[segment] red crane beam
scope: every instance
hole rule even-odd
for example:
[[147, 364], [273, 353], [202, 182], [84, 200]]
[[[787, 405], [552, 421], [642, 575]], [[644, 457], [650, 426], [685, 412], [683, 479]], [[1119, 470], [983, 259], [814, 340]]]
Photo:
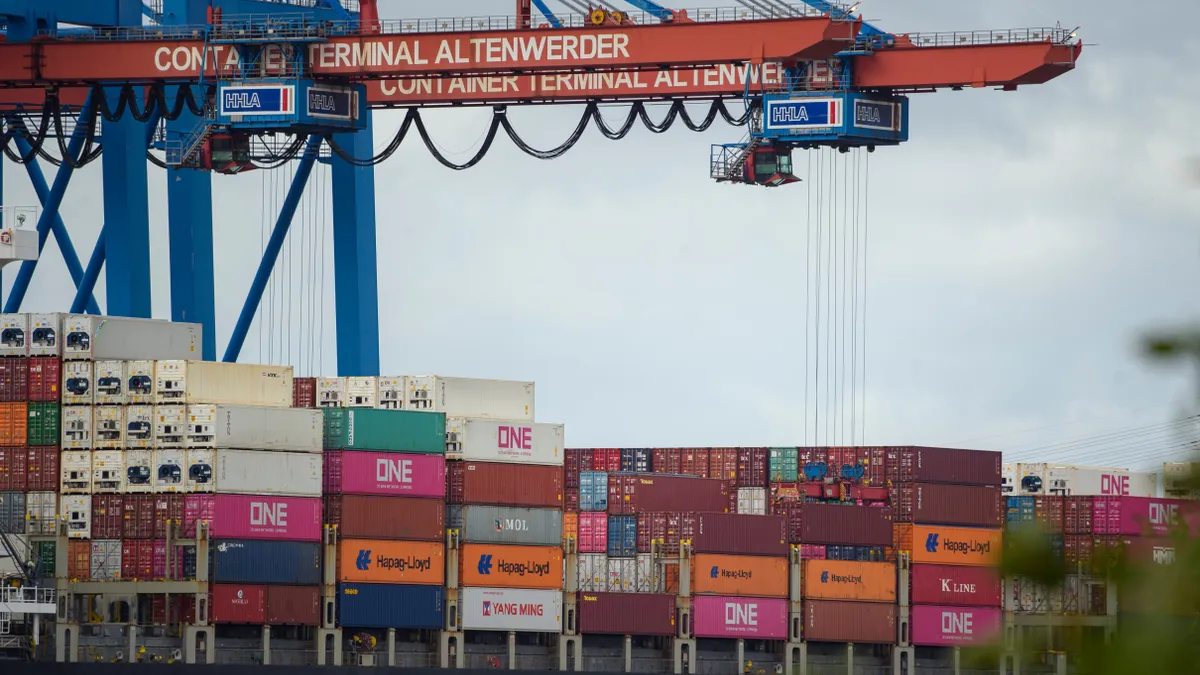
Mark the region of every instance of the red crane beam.
[[1003, 44], [977, 44], [958, 46], [898, 46], [855, 61], [853, 74], [855, 87], [900, 90], [996, 86], [1011, 88], [1020, 85], [1041, 84], [1072, 70], [1082, 50], [1082, 44], [1061, 44], [1047, 41]]

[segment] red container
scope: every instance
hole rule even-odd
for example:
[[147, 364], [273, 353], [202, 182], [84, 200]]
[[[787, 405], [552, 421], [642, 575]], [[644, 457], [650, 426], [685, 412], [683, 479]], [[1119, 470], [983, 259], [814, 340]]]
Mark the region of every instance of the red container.
[[548, 466], [476, 462], [447, 462], [450, 504], [466, 504], [552, 508], [561, 508], [563, 501], [563, 475], [560, 467]]
[[920, 604], [998, 607], [1002, 604], [1001, 578], [994, 568], [980, 566], [935, 565], [914, 564], [911, 569], [911, 602]]
[[894, 482], [916, 482], [995, 486], [1001, 486], [1001, 456], [1000, 452], [921, 447], [901, 447], [886, 449], [887, 478]]
[[806, 503], [794, 503], [786, 506], [789, 543], [798, 543], [855, 546], [891, 546], [893, 538], [893, 529], [891, 521], [887, 520], [884, 509], [866, 506]]
[[272, 585], [266, 587], [266, 624], [271, 625], [285, 625], [314, 626], [318, 624], [320, 616], [319, 599], [319, 588], [314, 586], [280, 586]]
[[[155, 494], [129, 494], [124, 496], [123, 505], [123, 526], [122, 537], [127, 540], [144, 540], [153, 539], [155, 530], [156, 502]], [[176, 536], [195, 536], [194, 527], [190, 535], [184, 533]]]
[[732, 482], [736, 485], [738, 469], [738, 448], [710, 448], [709, 453], [709, 472], [708, 477]]
[[681, 474], [682, 455], [681, 450], [673, 448], [661, 448], [653, 450], [652, 457], [652, 467], [654, 473]]
[[185, 494], [159, 494], [154, 496], [155, 511], [154, 520], [154, 539], [166, 539], [168, 522], [174, 524], [176, 533], [182, 531], [185, 518]]
[[339, 536], [345, 538], [368, 539], [397, 539], [417, 541], [443, 541], [445, 525], [445, 504], [444, 500], [401, 497], [351, 495], [325, 496], [325, 523], [339, 526]]
[[580, 632], [584, 634], [636, 635], [653, 636], [676, 636], [675, 615], [675, 596], [666, 594], [622, 593], [581, 593], [578, 600], [578, 623]]
[[895, 616], [896, 605], [864, 602], [826, 601], [811, 601], [804, 601], [803, 608], [804, 623], [802, 631], [806, 641], [875, 644], [895, 644], [897, 640], [897, 630]]
[[1070, 496], [1064, 498], [1064, 531], [1068, 534], [1093, 534], [1093, 498], [1089, 496]]
[[847, 497], [851, 500], [858, 500], [866, 502], [886, 502], [890, 499], [889, 489], [886, 487], [873, 487], [853, 485], [847, 487]]
[[293, 380], [293, 407], [298, 408], [317, 408], [316, 393], [316, 378], [306, 377], [295, 377]]
[[1095, 537], [1089, 533], [1080, 535], [1064, 535], [1064, 555], [1068, 568], [1068, 573], [1073, 573], [1082, 564], [1085, 568], [1090, 564], [1095, 552]]
[[695, 535], [691, 543], [695, 553], [713, 553], [738, 555], [787, 556], [788, 548], [785, 517], [780, 516], [746, 515], [728, 513], [699, 513], [697, 519]]
[[60, 478], [59, 468], [60, 464], [60, 450], [56, 447], [32, 447], [27, 449], [27, 456], [26, 467], [27, 473], [26, 490], [31, 491], [58, 491]]
[[115, 494], [97, 494], [92, 496], [91, 517], [91, 536], [95, 539], [121, 539], [123, 532], [124, 518], [123, 495]]
[[724, 512], [728, 510], [730, 498], [727, 483], [721, 480], [659, 474], [619, 474], [609, 476], [609, 494], [608, 513], [615, 515], [635, 515], [640, 512], [673, 511]]
[[262, 625], [266, 624], [266, 608], [267, 586], [258, 585], [213, 584], [212, 588], [210, 614], [212, 621], [219, 624], [251, 624]]
[[61, 363], [58, 357], [31, 357], [28, 361], [28, 400], [32, 402], [55, 402], [60, 401]]
[[642, 512], [637, 515], [637, 551], [640, 553], [649, 553], [651, 549], [651, 541], [655, 538], [654, 533], [657, 532], [665, 533], [666, 525], [666, 513], [656, 513]]
[[195, 597], [191, 595], [181, 596], [151, 595], [151, 619], [153, 623], [159, 625], [190, 624], [195, 622]]
[[[1001, 492], [999, 487], [918, 483], [911, 485], [903, 485], [899, 488], [902, 494], [912, 490], [911, 512], [900, 511], [895, 518], [895, 522], [983, 527], [1001, 527], [1004, 522], [1005, 511]], [[902, 499], [902, 505], [909, 498], [905, 495]]]
[[168, 548], [165, 540], [153, 540], [152, 576], [156, 579], [164, 579], [177, 580], [184, 579], [183, 568], [184, 547], [180, 545], [173, 546], [169, 562], [167, 558]]
[[70, 539], [68, 543], [68, 578], [85, 581], [90, 579], [91, 571], [91, 541]]
[[[0, 491], [10, 491], [23, 492], [28, 490], [28, 449], [21, 447], [0, 447]], [[43, 490], [39, 486], [38, 490]]]
[[568, 449], [564, 449], [564, 485], [567, 489], [579, 486], [580, 462], [581, 454], [591, 450]]
[[572, 488], [567, 488], [564, 494], [564, 500], [563, 511], [569, 513], [579, 513], [579, 487], [574, 487]]
[[864, 486], [881, 487], [886, 487], [887, 478], [886, 467], [886, 449], [881, 447], [860, 448], [860, 456], [864, 463], [864, 474], [862, 482]]
[[579, 457], [579, 469], [581, 472], [594, 470], [594, 466], [592, 452], [590, 449], [585, 450], [577, 450]]
[[709, 459], [710, 457], [708, 448], [685, 448], [681, 450], [681, 474], [688, 475], [704, 478], [709, 478]]
[[122, 580], [126, 581], [137, 580], [149, 580], [153, 578], [153, 556], [154, 542], [150, 540], [124, 540], [122, 544]]
[[593, 470], [611, 472], [616, 472], [620, 471], [620, 449], [592, 449], [592, 458]]
[[736, 487], [765, 487], [768, 482], [768, 448], [739, 448], [738, 453], [735, 483]]
[[580, 553], [602, 554], [607, 552], [608, 540], [608, 514], [603, 512], [586, 512], [579, 515], [578, 549]]
[[28, 400], [28, 378], [29, 372], [28, 359], [24, 357], [8, 357], [0, 359], [0, 402], [22, 402]]
[[1034, 497], [1035, 509], [1035, 519], [1039, 526], [1052, 533], [1064, 533], [1064, 505], [1065, 497], [1043, 495]]

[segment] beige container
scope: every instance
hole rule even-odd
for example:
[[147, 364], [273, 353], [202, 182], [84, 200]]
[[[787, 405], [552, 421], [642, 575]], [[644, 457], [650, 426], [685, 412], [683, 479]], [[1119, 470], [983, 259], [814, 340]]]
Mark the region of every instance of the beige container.
[[378, 395], [378, 377], [346, 377], [346, 407], [360, 407], [373, 408], [377, 407]]
[[347, 377], [335, 377], [333, 378], [317, 378], [316, 383], [316, 399], [318, 407], [345, 407], [347, 394]]
[[156, 402], [160, 404], [220, 404], [277, 407], [291, 407], [293, 400], [293, 370], [291, 366], [277, 366], [197, 361], [169, 361], [156, 361]]
[[92, 456], [92, 493], [121, 493], [125, 483], [123, 479], [124, 467], [123, 451], [119, 450], [111, 451], [96, 450]]
[[93, 447], [98, 450], [122, 450], [125, 446], [125, 436], [126, 422], [125, 418], [126, 406], [95, 406], [93, 410], [93, 426], [92, 430], [93, 442]]
[[64, 450], [61, 457], [61, 472], [60, 491], [64, 494], [90, 494], [92, 490], [92, 453], [88, 451], [72, 451]]

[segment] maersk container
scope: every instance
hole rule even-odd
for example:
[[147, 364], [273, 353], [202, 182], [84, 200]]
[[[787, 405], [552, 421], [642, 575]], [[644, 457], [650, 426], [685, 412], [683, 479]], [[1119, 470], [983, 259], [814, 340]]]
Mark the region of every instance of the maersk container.
[[152, 405], [155, 401], [156, 384], [155, 361], [151, 360], [131, 360], [125, 362], [124, 370], [126, 381], [125, 393], [127, 405]]
[[28, 355], [29, 349], [28, 341], [29, 333], [29, 318], [27, 314], [15, 313], [11, 314], [0, 314], [0, 357], [24, 357]]
[[404, 409], [405, 389], [405, 379], [402, 375], [397, 377], [376, 377], [376, 407], [382, 409], [398, 410]]
[[94, 400], [95, 404], [112, 405], [125, 405], [127, 401], [126, 391], [125, 362], [120, 360], [99, 360], [95, 362], [93, 371], [94, 377]]
[[598, 592], [580, 592], [577, 606], [579, 631], [584, 634], [636, 635], [653, 636], [676, 636], [676, 596], [665, 594], [629, 594]]
[[93, 411], [91, 405], [79, 405], [77, 406], [63, 406], [62, 411], [62, 449], [67, 450], [90, 450], [93, 446], [92, 426], [93, 422]]
[[335, 377], [333, 378], [316, 378], [316, 398], [317, 406], [323, 408], [340, 408], [346, 406], [346, 391], [347, 377]]
[[149, 450], [154, 448], [156, 418], [153, 405], [130, 405], [125, 407], [125, 427], [124, 440], [126, 449]]
[[523, 589], [470, 587], [462, 589], [460, 603], [461, 628], [467, 630], [560, 633], [562, 629], [563, 595], [560, 591]]
[[218, 450], [215, 471], [215, 492], [223, 494], [267, 494], [285, 496], [322, 496], [322, 456], [309, 453], [293, 453], [232, 449]]
[[185, 360], [158, 360], [156, 364], [156, 404], [197, 404], [201, 403], [252, 406], [291, 407], [293, 394], [293, 369], [289, 366], [278, 366]]
[[474, 417], [509, 420], [534, 421], [534, 382], [527, 382], [448, 377], [433, 375], [421, 375], [406, 377], [407, 400], [405, 408], [409, 410], [442, 412], [448, 417]]
[[92, 500], [90, 495], [65, 495], [60, 498], [61, 518], [67, 525], [68, 537], [72, 539], [89, 539], [91, 535], [91, 510]]
[[186, 467], [186, 452], [181, 449], [164, 449], [153, 451], [152, 458], [153, 466], [151, 479], [152, 483], [152, 491], [158, 493], [166, 493], [183, 492], [185, 487], [184, 482]]
[[184, 488], [187, 493], [212, 493], [215, 489], [215, 468], [217, 451], [210, 449], [190, 449], [185, 451], [185, 479]]
[[149, 450], [126, 450], [123, 454], [124, 461], [123, 482], [122, 493], [152, 493], [154, 473], [153, 452]]
[[29, 315], [29, 356], [61, 356], [63, 352], [63, 325], [64, 313], [35, 313]]
[[61, 439], [61, 411], [59, 403], [47, 402], [29, 402], [27, 409], [27, 441], [30, 446], [59, 446]]
[[426, 586], [365, 583], [338, 583], [337, 622], [340, 627], [357, 628], [437, 629], [445, 626], [445, 589], [440, 586]]
[[317, 585], [321, 583], [320, 544], [316, 542], [302, 542], [259, 540], [213, 540], [210, 574], [213, 582], [224, 583], [275, 584], [298, 585]]
[[607, 523], [607, 555], [611, 558], [621, 557], [628, 558], [634, 557], [637, 552], [637, 516], [609, 516]]
[[457, 417], [447, 417], [445, 431], [445, 451], [447, 458], [470, 461], [483, 461], [561, 466], [564, 458], [564, 425], [492, 419]]
[[798, 482], [798, 448], [793, 447], [779, 448], [769, 448], [769, 463], [768, 472], [769, 481], [773, 483], [783, 482], [788, 483]]
[[108, 359], [200, 359], [202, 348], [202, 328], [201, 324], [136, 318], [67, 314], [63, 321], [63, 359], [103, 360]]
[[446, 463], [441, 455], [421, 455], [385, 452], [330, 451], [323, 454], [323, 473], [322, 478], [325, 494], [351, 494], [443, 498], [447, 490]]
[[367, 376], [362, 377], [346, 377], [346, 407], [369, 408], [377, 408], [378, 390], [378, 378]]
[[93, 363], [89, 361], [72, 361], [62, 363], [62, 391], [61, 400], [64, 405], [91, 405], [94, 401], [94, 386]]
[[175, 404], [154, 406], [154, 438], [153, 447], [157, 449], [172, 448], [184, 448], [186, 444], [187, 418], [187, 405]]
[[64, 494], [90, 494], [92, 490], [92, 455], [91, 451], [63, 450], [61, 457], [61, 484], [60, 491]]
[[94, 493], [119, 493], [124, 483], [124, 459], [122, 451], [105, 451], [97, 450], [92, 453], [92, 489]]
[[351, 450], [444, 455], [446, 447], [446, 420], [444, 415], [399, 410], [327, 408], [322, 411], [324, 415], [324, 450]]
[[581, 471], [579, 479], [579, 510], [585, 512], [598, 511], [607, 511], [608, 505], [608, 473], [603, 471]]
[[449, 517], [446, 528], [461, 530], [461, 540], [465, 543], [514, 544], [539, 546], [560, 544], [562, 537], [562, 511], [550, 509], [482, 506], [451, 506], [448, 511]]
[[186, 443], [188, 448], [246, 449], [321, 453], [323, 448], [323, 417], [321, 411], [301, 408], [275, 408], [256, 406], [240, 406], [197, 404], [187, 406], [188, 424]]
[[126, 406], [94, 406], [93, 411], [93, 445], [95, 449], [122, 450], [125, 446], [124, 434]]

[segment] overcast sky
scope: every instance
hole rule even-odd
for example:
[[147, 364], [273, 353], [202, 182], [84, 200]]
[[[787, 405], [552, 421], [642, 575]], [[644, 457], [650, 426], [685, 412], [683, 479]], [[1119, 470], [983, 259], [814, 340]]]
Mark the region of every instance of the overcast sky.
[[[1178, 70], [1200, 58], [1200, 43], [1163, 37], [1161, 18], [1108, 1], [962, 3], [942, 0], [867, 0], [865, 18], [895, 32], [1080, 25], [1086, 46], [1076, 71], [1048, 84], [1009, 93], [987, 90], [914, 95], [909, 144], [877, 151], [870, 162], [865, 439], [868, 444], [946, 444], [1025, 451], [1021, 456], [1120, 465], [1147, 461], [1176, 442], [1158, 426], [1178, 413], [1193, 385], [1186, 377], [1147, 366], [1134, 352], [1139, 330], [1196, 317], [1200, 246], [1196, 225], [1200, 192], [1185, 182], [1186, 158], [1200, 153], [1193, 115], [1200, 97]], [[591, 130], [567, 156], [547, 163], [525, 156], [503, 138], [476, 168], [456, 173], [438, 165], [414, 136], [376, 172], [382, 369], [385, 374], [424, 373], [535, 380], [539, 420], [565, 422], [570, 446], [700, 446], [813, 444], [812, 401], [805, 407], [805, 291], [808, 183], [773, 190], [713, 184], [708, 177], [709, 144], [740, 140], [744, 131], [719, 123], [702, 135], [679, 127], [659, 136], [640, 129], [616, 143]], [[215, 180], [219, 353], [224, 350], [262, 249], [264, 185], [268, 209], [282, 200], [284, 171]], [[101, 226], [99, 162], [76, 174], [62, 215], [85, 261]], [[424, 116], [437, 143], [460, 161], [474, 153], [491, 113], [486, 110], [432, 111]], [[150, 168], [155, 317], [169, 318], [164, 172]], [[54, 244], [50, 243], [25, 302], [25, 311], [65, 310], [73, 293]], [[536, 146], [557, 146], [575, 125], [581, 110], [569, 107], [509, 111], [518, 130]], [[332, 267], [325, 271], [323, 362], [308, 358], [308, 322], [293, 321], [291, 360], [301, 374], [334, 373]], [[513, 3], [384, 2], [384, 18], [500, 13]], [[4, 164], [4, 202], [13, 205], [35, 201], [22, 168]], [[1070, 439], [1141, 426], [1144, 432], [1108, 439], [1101, 452], [1076, 445], [1038, 449]], [[242, 361], [288, 361], [287, 351], [260, 349], [257, 330], [248, 338]], [[298, 218], [292, 246], [298, 262], [306, 249], [301, 232], [321, 232], [320, 217]], [[377, 114], [376, 147], [394, 135], [402, 113]], [[862, 443], [863, 412], [855, 412], [858, 433], [819, 434], [820, 443]], [[1170, 22], [1185, 26], [1200, 19], [1200, 8], [1186, 2], [1172, 11]], [[317, 213], [328, 197], [301, 209]], [[15, 266], [3, 277], [6, 295]], [[292, 307], [308, 303], [298, 290]]]

